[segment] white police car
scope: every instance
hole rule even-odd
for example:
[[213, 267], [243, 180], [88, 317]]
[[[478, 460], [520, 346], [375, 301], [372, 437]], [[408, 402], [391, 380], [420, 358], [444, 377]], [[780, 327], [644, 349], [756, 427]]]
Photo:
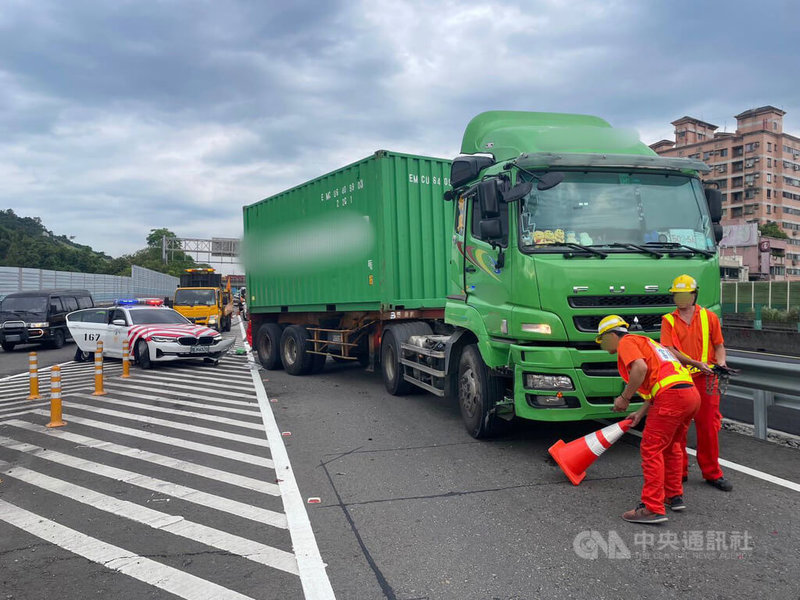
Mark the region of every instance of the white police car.
[[75, 311], [67, 315], [67, 326], [78, 347], [75, 360], [79, 361], [88, 360], [96, 350], [98, 340], [103, 342], [104, 356], [122, 358], [123, 340], [128, 339], [131, 356], [143, 369], [151, 368], [153, 362], [157, 362], [199, 358], [216, 363], [233, 345], [234, 339], [223, 339], [220, 333], [206, 327], [196, 325], [172, 309], [157, 305], [156, 301], [120, 301], [117, 305], [109, 308], [95, 308]]

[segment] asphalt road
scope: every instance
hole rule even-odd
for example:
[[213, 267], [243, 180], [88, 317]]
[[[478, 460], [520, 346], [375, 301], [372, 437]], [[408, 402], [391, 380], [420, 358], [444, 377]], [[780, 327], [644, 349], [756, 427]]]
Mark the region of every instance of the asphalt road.
[[36, 351], [40, 368], [64, 363], [73, 359], [76, 349], [76, 345], [72, 342], [68, 342], [60, 349], [55, 349], [36, 344], [29, 344], [17, 346], [13, 351], [9, 352], [0, 349], [0, 378], [20, 373], [28, 370], [28, 362], [29, 352]]
[[[322, 375], [296, 378], [281, 372], [267, 372], [267, 390], [273, 400], [280, 428], [293, 433], [286, 443], [303, 496], [320, 496], [322, 503], [309, 506], [311, 520], [338, 599], [402, 598], [412, 599], [647, 598], [672, 598], [678, 594], [698, 598], [756, 597], [798, 599], [797, 579], [800, 493], [727, 469], [736, 490], [726, 494], [704, 484], [694, 463], [685, 492], [688, 509], [662, 526], [636, 526], [620, 520], [620, 513], [637, 505], [641, 482], [637, 438], [629, 434], [597, 460], [580, 486], [574, 488], [548, 458], [547, 448], [559, 438], [569, 441], [599, 427], [596, 423], [553, 425], [530, 423], [519, 427], [510, 436], [491, 442], [475, 442], [464, 431], [457, 406], [425, 393], [399, 398], [386, 394], [378, 374], [365, 374], [357, 367], [329, 363]], [[722, 432], [722, 454], [726, 459], [800, 483], [800, 452], [735, 434]], [[621, 539], [633, 558], [579, 558], [573, 545], [594, 530], [605, 540]], [[746, 531], [752, 549], [726, 556], [722, 541], [732, 547]], [[697, 536], [723, 536], [711, 544], [713, 556], [694, 550]], [[636, 552], [657, 552], [662, 543], [661, 557], [636, 558]]]

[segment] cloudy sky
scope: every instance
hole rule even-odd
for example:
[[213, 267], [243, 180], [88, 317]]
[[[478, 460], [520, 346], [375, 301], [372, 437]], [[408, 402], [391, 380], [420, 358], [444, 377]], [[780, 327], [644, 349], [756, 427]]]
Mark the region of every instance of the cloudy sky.
[[48, 228], [115, 256], [141, 247], [150, 228], [167, 226], [183, 237], [241, 236], [241, 207], [381, 149], [450, 157], [457, 154], [465, 124], [478, 112], [495, 109], [583, 112], [602, 116], [615, 125], [637, 128], [648, 143], [673, 135], [669, 122], [687, 113], [733, 130], [737, 112], [769, 103], [786, 109], [785, 130], [800, 136], [800, 8], [795, 1], [515, 1], [367, 0], [363, 2], [156, 0], [3, 0], [0, 12], [0, 208], [12, 208], [20, 215], [41, 217]]

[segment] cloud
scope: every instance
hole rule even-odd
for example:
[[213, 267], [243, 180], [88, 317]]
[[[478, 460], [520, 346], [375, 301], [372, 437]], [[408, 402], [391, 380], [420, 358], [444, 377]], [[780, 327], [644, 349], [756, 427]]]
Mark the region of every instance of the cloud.
[[8, 0], [0, 17], [0, 205], [43, 219], [49, 228], [114, 255], [141, 247], [150, 228], [166, 226], [186, 237], [239, 236], [242, 206], [382, 149], [441, 156], [457, 155], [466, 122], [481, 111], [499, 109], [594, 113], [621, 127], [636, 127], [648, 143], [672, 135], [671, 121], [687, 113], [732, 129], [738, 111], [772, 103], [788, 111], [784, 129], [800, 133], [800, 98], [790, 73], [800, 56], [792, 43], [793, 2], [763, 2], [758, 7], [768, 18], [754, 18], [753, 6], [741, 1], [720, 5], [682, 1], [670, 3], [488, 0], [479, 4], [442, 0], [334, 2], [251, 2], [177, 1], [162, 3], [35, 0]]

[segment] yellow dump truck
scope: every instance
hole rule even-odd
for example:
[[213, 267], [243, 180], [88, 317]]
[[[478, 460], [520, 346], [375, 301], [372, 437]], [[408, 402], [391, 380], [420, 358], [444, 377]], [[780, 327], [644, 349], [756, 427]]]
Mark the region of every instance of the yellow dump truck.
[[194, 323], [212, 328], [221, 331], [230, 331], [233, 311], [232, 294], [230, 290], [222, 287], [222, 276], [210, 268], [187, 269], [181, 276], [180, 284], [175, 293], [173, 308]]

